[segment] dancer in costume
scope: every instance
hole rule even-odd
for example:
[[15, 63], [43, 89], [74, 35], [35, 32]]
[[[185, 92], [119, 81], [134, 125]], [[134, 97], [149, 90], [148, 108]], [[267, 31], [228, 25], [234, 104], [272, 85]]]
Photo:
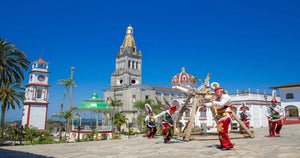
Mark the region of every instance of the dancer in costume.
[[157, 119], [155, 119], [155, 114], [154, 114], [152, 109], [150, 105], [147, 102], [145, 105], [145, 109], [147, 110], [148, 114], [145, 119], [147, 130], [147, 137], [148, 139], [152, 137], [153, 138], [156, 133], [157, 129]]
[[226, 92], [223, 88], [221, 88], [217, 82], [213, 82], [211, 85], [215, 92], [217, 97], [215, 101], [213, 101], [203, 104], [202, 102], [201, 106], [209, 106], [207, 107], [215, 106], [216, 111], [217, 115], [217, 126], [218, 134], [222, 150], [227, 150], [234, 147], [235, 144], [231, 142], [228, 136], [228, 128], [232, 119], [231, 116], [232, 111], [231, 98]]
[[239, 116], [241, 120], [241, 122], [242, 120], [248, 129], [250, 127], [249, 124], [251, 116], [250, 112], [248, 111], [247, 110], [246, 104], [244, 101], [243, 104], [240, 109], [241, 111], [239, 112]]
[[168, 109], [170, 110], [166, 110], [155, 116], [156, 120], [158, 117], [162, 117], [162, 125], [165, 127], [162, 130], [162, 131], [164, 138], [164, 143], [168, 143], [172, 137], [173, 135], [174, 129], [173, 124], [177, 117], [176, 106], [173, 106]]
[[278, 103], [276, 99], [276, 92], [274, 89], [272, 93], [272, 98], [270, 107], [267, 108], [266, 115], [268, 117], [269, 127], [269, 137], [275, 137], [275, 133], [278, 137], [279, 136], [281, 128], [282, 128], [283, 110], [281, 106], [276, 103]]

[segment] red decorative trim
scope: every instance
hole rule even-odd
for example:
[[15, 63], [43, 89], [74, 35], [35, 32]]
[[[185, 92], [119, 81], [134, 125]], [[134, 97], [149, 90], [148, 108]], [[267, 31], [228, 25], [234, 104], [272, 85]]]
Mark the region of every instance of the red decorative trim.
[[30, 104], [37, 105], [48, 105], [50, 103], [46, 102], [48, 103], [40, 102], [24, 102], [24, 105], [32, 105]]
[[37, 72], [50, 74], [51, 72], [40, 71], [36, 70], [33, 70], [28, 73]]
[[207, 118], [199, 118], [199, 120], [207, 120]]
[[26, 87], [31, 86], [38, 86], [51, 87], [51, 85], [47, 84], [41, 84], [35, 83], [32, 83], [25, 85]]
[[208, 126], [205, 128], [213, 128], [213, 126]]
[[[99, 131], [99, 133], [104, 133], [102, 134], [107, 133], [112, 133], [115, 131], [111, 130], [107, 130], [109, 131]], [[88, 134], [92, 131], [82, 131], [81, 129], [80, 133], [88, 133]], [[78, 130], [71, 130], [71, 132], [76, 133], [78, 133]]]
[[29, 125], [30, 111], [31, 105], [28, 105], [28, 111], [27, 122], [26, 126], [28, 127]]
[[47, 120], [48, 107], [48, 103], [46, 106], [46, 110], [45, 121], [45, 125], [44, 130], [46, 130]]
[[283, 125], [287, 125], [296, 124], [300, 124], [300, 117], [298, 117], [298, 120], [287, 120], [287, 117], [284, 117], [283, 120]]

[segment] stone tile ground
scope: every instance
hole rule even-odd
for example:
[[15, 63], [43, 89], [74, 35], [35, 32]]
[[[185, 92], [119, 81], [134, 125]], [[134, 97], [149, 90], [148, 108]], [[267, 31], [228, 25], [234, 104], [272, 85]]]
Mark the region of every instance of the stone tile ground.
[[51, 157], [60, 158], [88, 157], [92, 158], [97, 157], [138, 157], [145, 158], [162, 157], [167, 158], [182, 157], [207, 157], [216, 158], [220, 157], [233, 158], [237, 157], [258, 158], [264, 157], [269, 158], [285, 157], [290, 158], [300, 158], [300, 125], [291, 125], [287, 126], [283, 126], [281, 137], [277, 137], [273, 138], [267, 137], [268, 133], [268, 128], [260, 128], [254, 129], [256, 138], [232, 139], [232, 142], [237, 144], [233, 150], [223, 151], [217, 148], [219, 144], [219, 140], [199, 141], [193, 141], [185, 142], [179, 137], [172, 139], [170, 143], [167, 144], [163, 143], [162, 137], [158, 137], [153, 139], [147, 139], [141, 136], [133, 137], [129, 139], [125, 137], [120, 140], [116, 140], [91, 142], [82, 142], [76, 143], [56, 144], [25, 146], [12, 146], [0, 147], [0, 158], [29, 158], [36, 157], [47, 158]]

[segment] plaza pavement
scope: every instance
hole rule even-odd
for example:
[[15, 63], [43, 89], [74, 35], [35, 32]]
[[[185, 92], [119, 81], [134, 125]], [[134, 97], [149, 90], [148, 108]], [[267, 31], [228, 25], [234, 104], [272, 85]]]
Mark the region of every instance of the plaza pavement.
[[119, 140], [111, 140], [88, 142], [57, 144], [40, 145], [20, 146], [10, 146], [0, 147], [0, 158], [26, 158], [37, 157], [46, 158], [50, 157], [67, 158], [76, 158], [85, 157], [89, 158], [106, 157], [139, 157], [143, 158], [164, 157], [162, 158], [175, 157], [207, 157], [216, 158], [220, 157], [233, 158], [237, 157], [258, 158], [264, 157], [271, 158], [300, 158], [300, 125], [295, 125], [283, 126], [281, 137], [275, 137], [273, 138], [267, 137], [267, 128], [258, 128], [254, 129], [256, 138], [232, 139], [232, 142], [237, 144], [232, 150], [223, 151], [217, 148], [219, 145], [219, 140], [197, 141], [184, 142], [180, 136], [175, 139], [173, 139], [167, 144], [163, 143], [162, 137], [159, 137], [151, 139], [147, 139], [141, 135], [130, 137], [130, 140], [126, 137]]

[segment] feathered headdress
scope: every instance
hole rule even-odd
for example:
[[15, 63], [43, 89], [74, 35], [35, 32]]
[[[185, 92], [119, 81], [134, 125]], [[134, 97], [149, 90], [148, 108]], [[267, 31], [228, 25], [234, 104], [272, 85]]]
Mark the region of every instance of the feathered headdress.
[[272, 92], [272, 98], [271, 102], [277, 103], [278, 101], [276, 99], [276, 91], [274, 89]]
[[153, 112], [151, 106], [147, 103], [146, 102], [145, 107], [146, 111], [149, 113]]

